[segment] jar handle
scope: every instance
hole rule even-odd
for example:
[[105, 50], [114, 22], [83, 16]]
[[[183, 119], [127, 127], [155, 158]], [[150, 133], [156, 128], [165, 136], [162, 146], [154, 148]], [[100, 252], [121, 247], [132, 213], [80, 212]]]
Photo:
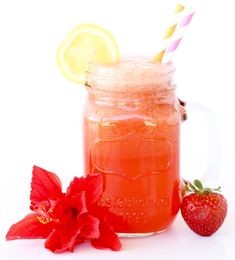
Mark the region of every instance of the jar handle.
[[220, 149], [219, 134], [216, 119], [214, 114], [211, 110], [204, 106], [200, 104], [192, 102], [188, 102], [184, 104], [183, 108], [185, 108], [187, 112], [187, 118], [189, 122], [190, 125], [190, 123], [191, 115], [196, 113], [200, 120], [204, 117], [205, 121], [207, 125], [207, 134], [206, 138], [207, 146], [207, 164], [206, 169], [201, 178], [200, 178], [204, 185], [213, 186], [217, 186], [218, 184], [219, 175], [220, 171]]

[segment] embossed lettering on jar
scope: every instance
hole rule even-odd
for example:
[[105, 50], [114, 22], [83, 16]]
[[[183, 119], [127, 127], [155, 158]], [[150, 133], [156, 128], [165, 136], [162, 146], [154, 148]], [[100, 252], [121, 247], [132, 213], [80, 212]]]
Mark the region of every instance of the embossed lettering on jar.
[[172, 81], [174, 70], [173, 64], [153, 64], [142, 59], [137, 60], [126, 60], [114, 66], [90, 65], [87, 74], [87, 87], [88, 93], [84, 113], [84, 134], [85, 174], [101, 173], [104, 181], [104, 192], [102, 197], [99, 201], [100, 205], [107, 206], [111, 212], [118, 216], [118, 220], [108, 219], [114, 227], [115, 231], [127, 236], [142, 236], [166, 230], [173, 221], [179, 209], [180, 200], [179, 181], [179, 142], [180, 112], [178, 100], [175, 95], [175, 87]]

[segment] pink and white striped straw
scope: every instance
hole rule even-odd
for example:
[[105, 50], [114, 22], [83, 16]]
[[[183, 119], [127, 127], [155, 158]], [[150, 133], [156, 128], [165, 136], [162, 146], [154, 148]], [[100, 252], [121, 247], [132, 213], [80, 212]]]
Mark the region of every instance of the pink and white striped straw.
[[178, 4], [172, 17], [170, 25], [167, 29], [162, 39], [162, 48], [154, 57], [152, 61], [153, 63], [160, 62], [167, 62], [171, 60], [176, 50], [180, 44], [182, 40], [183, 36], [191, 21], [195, 13], [195, 11], [191, 8], [187, 7], [184, 5]]

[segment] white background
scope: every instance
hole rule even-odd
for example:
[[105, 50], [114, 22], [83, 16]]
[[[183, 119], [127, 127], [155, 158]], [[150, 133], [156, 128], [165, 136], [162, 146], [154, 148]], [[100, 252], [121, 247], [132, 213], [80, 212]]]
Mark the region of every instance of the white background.
[[[173, 0], [135, 0], [116, 1], [108, 0], [0, 0], [0, 259], [37, 259], [72, 258], [89, 259], [102, 257], [104, 259], [119, 259], [126, 257], [133, 259], [156, 259], [162, 257], [169, 259], [177, 257], [184, 259], [207, 259], [211, 256], [215, 259], [233, 259], [235, 236], [235, 210], [234, 199], [235, 193], [233, 185], [235, 171], [233, 162], [235, 151], [235, 109], [234, 94], [235, 82], [234, 73], [235, 47], [234, 27], [235, 21], [233, 0], [188, 1], [196, 8], [196, 14], [175, 56], [177, 93], [183, 100], [198, 102], [209, 108], [215, 115], [217, 121], [221, 147], [220, 176], [219, 181], [229, 202], [229, 212], [223, 227], [211, 238], [202, 238], [192, 233], [185, 225], [180, 216], [170, 230], [162, 235], [141, 239], [123, 240], [123, 250], [117, 253], [92, 249], [87, 245], [83, 245], [72, 254], [54, 255], [43, 248], [43, 241], [27, 241], [5, 242], [5, 235], [10, 225], [20, 219], [28, 212], [31, 172], [32, 166], [36, 164], [58, 174], [66, 187], [74, 175], [83, 175], [81, 122], [82, 108], [86, 92], [83, 87], [70, 82], [63, 78], [56, 65], [55, 53], [59, 44], [76, 25], [82, 23], [94, 23], [102, 26], [111, 31], [118, 42], [122, 54], [148, 55], [153, 56], [158, 50], [159, 42], [177, 2]], [[184, 135], [188, 138], [183, 147], [182, 166], [184, 174], [201, 174], [204, 154], [200, 153], [201, 141], [200, 135], [190, 138], [191, 132]], [[191, 131], [195, 134], [201, 130], [201, 124], [195, 124]]]

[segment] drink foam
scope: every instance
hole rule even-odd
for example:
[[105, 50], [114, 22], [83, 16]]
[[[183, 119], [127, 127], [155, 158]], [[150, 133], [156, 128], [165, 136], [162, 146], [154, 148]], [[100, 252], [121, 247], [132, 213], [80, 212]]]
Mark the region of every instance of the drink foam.
[[151, 59], [143, 58], [137, 58], [133, 59], [124, 59], [117, 64], [113, 65], [105, 65], [89, 64], [88, 69], [86, 74], [87, 78], [87, 85], [99, 90], [108, 91], [115, 93], [131, 93], [144, 92], [153, 90], [159, 92], [163, 91], [165, 92], [171, 90], [173, 86], [171, 82], [174, 71], [174, 67], [172, 63], [165, 64], [159, 63], [154, 64], [149, 61]]

